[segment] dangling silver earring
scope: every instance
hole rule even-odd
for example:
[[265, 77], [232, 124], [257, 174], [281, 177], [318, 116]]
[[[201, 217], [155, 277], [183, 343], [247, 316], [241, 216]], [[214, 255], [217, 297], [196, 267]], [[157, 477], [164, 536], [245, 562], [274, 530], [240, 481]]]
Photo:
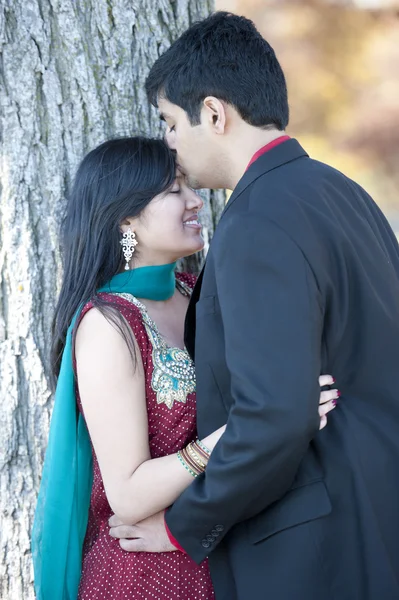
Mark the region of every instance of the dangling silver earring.
[[126, 263], [125, 270], [130, 270], [129, 264], [135, 250], [135, 247], [138, 243], [136, 239], [135, 233], [129, 228], [123, 235], [123, 237], [120, 243], [123, 248], [123, 253]]

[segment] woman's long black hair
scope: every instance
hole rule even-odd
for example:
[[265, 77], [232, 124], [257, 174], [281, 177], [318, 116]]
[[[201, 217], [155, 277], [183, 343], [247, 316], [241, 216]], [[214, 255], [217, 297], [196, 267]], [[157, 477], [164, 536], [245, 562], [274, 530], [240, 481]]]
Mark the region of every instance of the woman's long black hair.
[[92, 300], [99, 309], [121, 332], [132, 350], [133, 338], [120, 314], [97, 297], [95, 291], [123, 269], [124, 260], [120, 243], [122, 236], [120, 226], [126, 218], [138, 216], [154, 197], [165, 191], [174, 183], [176, 166], [174, 154], [162, 140], [139, 137], [132, 137], [109, 140], [91, 151], [80, 164], [68, 200], [61, 233], [61, 246], [63, 262], [63, 281], [53, 321], [51, 359], [51, 365], [55, 383], [57, 379], [68, 328], [76, 311], [82, 303]]

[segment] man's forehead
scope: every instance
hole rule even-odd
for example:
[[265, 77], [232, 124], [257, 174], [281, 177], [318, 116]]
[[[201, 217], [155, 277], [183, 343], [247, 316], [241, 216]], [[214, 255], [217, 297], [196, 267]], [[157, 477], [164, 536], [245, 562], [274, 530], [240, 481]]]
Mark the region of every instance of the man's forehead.
[[178, 111], [180, 107], [177, 106], [170, 102], [166, 99], [163, 97], [159, 97], [158, 100], [158, 108], [160, 112], [161, 115], [166, 118], [171, 117]]

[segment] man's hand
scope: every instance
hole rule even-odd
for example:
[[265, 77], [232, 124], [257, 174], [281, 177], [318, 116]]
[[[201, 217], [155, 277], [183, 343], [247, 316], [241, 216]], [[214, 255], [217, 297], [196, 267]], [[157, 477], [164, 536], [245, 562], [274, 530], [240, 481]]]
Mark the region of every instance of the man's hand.
[[109, 519], [110, 531], [111, 536], [120, 540], [119, 542], [122, 549], [131, 552], [155, 552], [153, 553], [176, 551], [177, 549], [172, 545], [166, 532], [164, 518], [164, 511], [162, 511], [134, 525], [125, 525], [114, 515]]

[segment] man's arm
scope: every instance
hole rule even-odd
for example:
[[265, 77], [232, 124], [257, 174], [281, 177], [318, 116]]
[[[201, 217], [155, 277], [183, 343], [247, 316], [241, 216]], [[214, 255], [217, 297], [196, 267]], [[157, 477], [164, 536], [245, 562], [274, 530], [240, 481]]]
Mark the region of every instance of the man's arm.
[[172, 534], [194, 560], [201, 563], [233, 525], [256, 514], [281, 497], [291, 486], [301, 461], [319, 426], [318, 416], [320, 361], [323, 316], [319, 300], [320, 294], [313, 274], [300, 249], [285, 232], [261, 215], [235, 216], [224, 229], [214, 256], [217, 276], [217, 287], [225, 337], [226, 360], [231, 376], [231, 394], [234, 401], [228, 419], [226, 430], [213, 452], [204, 475], [198, 477], [166, 513], [166, 523]]

